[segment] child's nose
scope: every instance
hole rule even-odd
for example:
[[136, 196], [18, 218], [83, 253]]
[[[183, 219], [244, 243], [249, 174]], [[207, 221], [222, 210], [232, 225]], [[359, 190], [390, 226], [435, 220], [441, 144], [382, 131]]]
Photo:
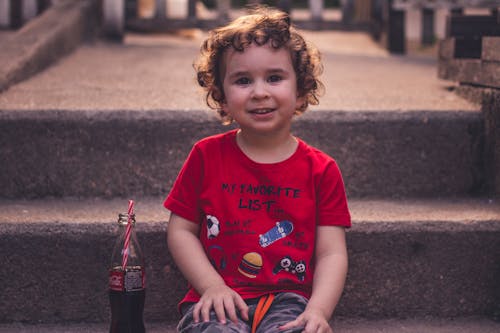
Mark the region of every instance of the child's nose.
[[269, 93], [267, 88], [266, 83], [260, 80], [256, 80], [258, 81], [255, 81], [253, 91], [253, 98], [265, 98], [269, 96]]

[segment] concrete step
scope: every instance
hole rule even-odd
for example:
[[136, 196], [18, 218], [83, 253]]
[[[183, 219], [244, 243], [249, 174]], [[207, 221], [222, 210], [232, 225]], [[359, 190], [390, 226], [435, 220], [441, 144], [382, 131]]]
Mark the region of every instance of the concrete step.
[[[498, 261], [500, 250], [500, 207], [498, 202], [484, 199], [424, 200], [354, 200], [350, 201], [354, 224], [347, 234], [350, 262], [350, 267], [344, 294], [336, 313], [343, 317], [372, 319], [399, 318], [494, 316], [500, 313], [498, 301], [500, 295]], [[64, 324], [69, 323], [106, 323], [109, 319], [109, 308], [107, 294], [107, 270], [114, 241], [117, 213], [126, 210], [127, 201], [120, 199], [45, 199], [41, 200], [0, 200], [0, 259], [2, 263], [0, 293], [0, 323]], [[176, 304], [185, 291], [186, 284], [169, 255], [165, 239], [168, 214], [161, 206], [162, 197], [136, 198], [137, 232], [146, 258], [147, 286], [145, 317], [147, 322], [175, 322], [178, 318]]]
[[[194, 142], [202, 137], [228, 130], [220, 124], [212, 113], [200, 111], [165, 110], [149, 111], [111, 110], [97, 111], [73, 110], [69, 111], [47, 110], [0, 110], [0, 159], [6, 163], [0, 163], [0, 197], [12, 199], [74, 196], [83, 197], [160, 196], [167, 193]], [[348, 193], [352, 197], [421, 197], [462, 196], [481, 193], [485, 181], [482, 159], [483, 120], [480, 112], [460, 111], [407, 111], [336, 112], [327, 110], [307, 113], [294, 122], [294, 133], [308, 142], [335, 157], [343, 172]]]
[[[500, 329], [500, 323], [486, 318], [476, 317], [466, 317], [464, 318], [442, 319], [428, 318], [406, 319], [370, 320], [346, 318], [335, 318], [331, 323], [335, 333], [423, 333], [497, 333]], [[87, 324], [51, 325], [32, 325], [20, 324], [0, 325], [0, 333], [86, 333], [105, 332], [109, 329], [107, 324]], [[176, 332], [174, 323], [145, 323], [147, 333], [172, 333]]]
[[66, 0], [58, 0], [51, 3], [48, 9], [37, 17], [31, 20], [21, 28], [2, 39], [2, 51], [0, 55], [0, 92], [7, 89], [14, 84], [24, 80], [50, 66], [60, 58], [75, 50], [81, 42], [93, 34], [98, 23], [99, 1], [93, 0], [82, 0], [78, 1]]

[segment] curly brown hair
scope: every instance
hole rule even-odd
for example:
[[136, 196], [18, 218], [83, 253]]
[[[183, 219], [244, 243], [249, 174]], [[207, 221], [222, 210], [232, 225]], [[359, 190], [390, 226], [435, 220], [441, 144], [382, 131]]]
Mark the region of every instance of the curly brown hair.
[[227, 124], [233, 121], [221, 106], [225, 100], [223, 85], [222, 61], [224, 53], [227, 49], [231, 48], [238, 52], [242, 52], [253, 43], [260, 46], [270, 43], [273, 48], [278, 49], [283, 47], [289, 50], [293, 67], [296, 72], [298, 96], [304, 97], [304, 103], [294, 112], [298, 115], [305, 112], [309, 104], [316, 106], [319, 102], [318, 98], [322, 93], [324, 89], [319, 77], [323, 70], [320, 53], [315, 47], [307, 43], [291, 23], [290, 17], [287, 13], [267, 7], [260, 6], [252, 9], [249, 14], [238, 18], [227, 25], [210, 31], [208, 37], [203, 43], [200, 50], [200, 55], [193, 65], [196, 72], [198, 84], [206, 90], [206, 102], [209, 107], [217, 110], [222, 119], [223, 123]]

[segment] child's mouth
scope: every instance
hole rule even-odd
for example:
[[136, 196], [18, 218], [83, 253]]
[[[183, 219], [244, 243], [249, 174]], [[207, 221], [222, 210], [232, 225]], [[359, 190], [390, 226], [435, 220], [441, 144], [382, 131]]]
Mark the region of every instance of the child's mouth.
[[261, 115], [270, 113], [274, 111], [273, 109], [258, 109], [254, 110], [251, 110], [250, 113], [255, 114]]

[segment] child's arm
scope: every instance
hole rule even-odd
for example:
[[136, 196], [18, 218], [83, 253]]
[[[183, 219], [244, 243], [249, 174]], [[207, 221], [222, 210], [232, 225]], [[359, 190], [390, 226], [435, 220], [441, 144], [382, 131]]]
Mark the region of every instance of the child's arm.
[[315, 254], [316, 266], [314, 273], [312, 293], [311, 297], [305, 310], [297, 319], [281, 327], [284, 329], [299, 326], [305, 326], [304, 332], [332, 332], [328, 322], [341, 296], [346, 278], [348, 262], [344, 228], [332, 226], [319, 226], [317, 229], [317, 238]]
[[227, 286], [223, 279], [213, 267], [208, 259], [198, 238], [199, 230], [199, 225], [191, 222], [173, 213], [169, 222], [167, 240], [170, 252], [177, 265], [185, 277], [197, 292], [201, 295], [201, 299], [195, 306], [193, 315], [196, 322], [201, 319], [208, 322], [210, 310], [212, 309], [216, 312], [218, 319], [222, 322], [226, 322], [226, 313], [230, 320], [237, 322], [236, 307], [244, 319], [248, 321], [248, 307], [239, 294]]

